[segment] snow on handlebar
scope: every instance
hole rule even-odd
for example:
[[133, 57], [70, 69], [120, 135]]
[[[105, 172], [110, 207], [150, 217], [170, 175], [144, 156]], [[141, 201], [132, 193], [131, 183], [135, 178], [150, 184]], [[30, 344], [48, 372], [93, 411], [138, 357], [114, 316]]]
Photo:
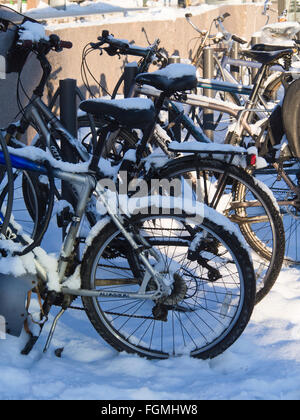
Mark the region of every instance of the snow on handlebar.
[[55, 43], [52, 39], [48, 40], [43, 39], [39, 41], [25, 40], [19, 40], [16, 44], [25, 48], [31, 49], [40, 45], [45, 44], [43, 45], [48, 44], [48, 46], [52, 48], [53, 47], [58, 50], [63, 49], [71, 49], [73, 45], [72, 42], [68, 41], [64, 41], [56, 38]]

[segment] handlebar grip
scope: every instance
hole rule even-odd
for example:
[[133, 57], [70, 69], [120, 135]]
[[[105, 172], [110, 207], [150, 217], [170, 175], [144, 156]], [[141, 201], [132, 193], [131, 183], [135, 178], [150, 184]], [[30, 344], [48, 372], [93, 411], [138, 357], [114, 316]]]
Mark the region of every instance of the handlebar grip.
[[33, 44], [33, 41], [29, 40], [19, 40], [17, 44], [25, 48], [30, 48], [28, 49], [32, 48]]
[[190, 13], [186, 13], [185, 16], [187, 18], [191, 18], [192, 16], [192, 14]]
[[60, 41], [60, 44], [61, 48], [70, 49], [73, 47], [73, 46], [72, 42], [68, 41]]
[[107, 38], [109, 35], [109, 31], [107, 30], [103, 30], [102, 33], [101, 37], [103, 38]]
[[229, 17], [231, 16], [230, 13], [227, 12], [222, 15], [223, 20], [224, 20]]
[[232, 40], [238, 43], [243, 44], [247, 44], [247, 41], [243, 39], [236, 36], [237, 35], [232, 35]]

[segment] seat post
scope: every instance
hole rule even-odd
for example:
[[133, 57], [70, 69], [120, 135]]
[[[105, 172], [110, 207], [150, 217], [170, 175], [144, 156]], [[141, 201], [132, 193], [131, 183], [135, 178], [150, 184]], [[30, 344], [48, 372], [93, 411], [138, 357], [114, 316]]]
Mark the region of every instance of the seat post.
[[106, 141], [108, 134], [112, 131], [112, 127], [108, 124], [106, 126], [102, 128], [98, 138], [97, 144], [95, 149], [89, 166], [89, 170], [96, 172], [97, 172], [98, 169], [98, 165], [103, 152]]
[[269, 66], [269, 64], [263, 64], [259, 69], [256, 76], [256, 81], [254, 84], [254, 85], [253, 89], [249, 98], [249, 102], [252, 104], [256, 98], [259, 90], [261, 86], [263, 80], [265, 76], [267, 70]]
[[156, 124], [157, 123], [159, 114], [162, 109], [165, 100], [168, 96], [168, 92], [162, 92], [155, 103], [155, 117], [152, 123], [151, 123], [145, 128], [143, 133], [143, 137], [137, 148], [136, 156], [137, 160], [137, 162], [139, 162], [146, 147], [147, 143], [151, 140]]
[[270, 64], [263, 64], [259, 69], [256, 77], [256, 81], [250, 96], [246, 103], [244, 111], [241, 116], [239, 123], [235, 130], [231, 132], [228, 139], [229, 143], [235, 145], [239, 144], [242, 135], [244, 130], [244, 126], [249, 120], [251, 112], [251, 109], [255, 103], [258, 93], [267, 70]]
[[155, 103], [156, 114], [155, 115], [155, 121], [157, 121], [158, 116], [162, 109], [164, 104], [165, 99], [168, 97], [168, 93], [166, 92], [162, 92]]

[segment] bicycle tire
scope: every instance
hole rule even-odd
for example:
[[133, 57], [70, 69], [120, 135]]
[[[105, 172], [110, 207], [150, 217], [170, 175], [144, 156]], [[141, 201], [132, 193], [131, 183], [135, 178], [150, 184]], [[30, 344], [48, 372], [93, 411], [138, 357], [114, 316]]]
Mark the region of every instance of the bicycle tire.
[[[228, 289], [224, 299], [224, 294], [212, 317], [204, 309], [205, 305], [212, 305], [208, 295], [212, 287], [217, 296], [220, 290], [225, 294], [226, 286], [226, 278], [221, 278], [225, 289], [222, 289], [221, 283], [207, 284], [203, 278], [193, 287], [187, 284], [187, 280], [182, 278], [179, 283], [184, 291], [179, 297], [179, 291], [172, 293], [172, 299], [176, 299], [176, 303], [168, 304], [166, 320], [156, 319], [153, 310], [154, 303], [148, 301], [141, 304], [139, 310], [130, 303], [131, 310], [128, 306], [126, 299], [122, 300], [121, 295], [118, 301], [123, 308], [117, 309], [115, 303], [103, 298], [101, 302], [95, 298], [83, 297], [82, 299], [85, 311], [95, 329], [103, 339], [118, 351], [123, 351], [151, 359], [163, 359], [184, 354], [189, 352], [190, 356], [203, 359], [213, 358], [222, 353], [235, 342], [244, 330], [248, 323], [254, 306], [255, 288], [255, 276], [249, 255], [234, 233], [226, 230], [222, 225], [217, 224], [208, 218], [204, 218], [201, 226], [207, 233], [211, 235], [229, 251], [232, 259], [229, 265], [236, 264], [237, 271], [232, 270], [235, 276], [238, 272], [238, 280], [241, 292], [237, 297], [236, 306], [233, 317], [227, 328], [218, 323], [223, 307], [226, 319], [225, 299], [231, 293]], [[111, 262], [104, 251], [118, 238], [119, 231], [111, 222], [94, 239], [85, 252], [81, 268], [82, 288], [95, 289], [95, 274], [99, 260], [103, 256], [104, 262]], [[141, 234], [142, 224], [149, 218], [156, 220], [156, 226], [160, 226], [157, 221], [159, 215], [153, 216], [137, 215], [129, 223], [139, 227]], [[207, 293], [204, 304], [197, 307], [197, 297], [201, 295], [200, 286], [204, 294]], [[199, 317], [193, 320], [197, 310], [207, 316], [205, 320]], [[209, 329], [211, 335], [209, 340], [207, 336], [203, 338]], [[147, 237], [153, 247], [155, 240]], [[196, 338], [200, 344], [196, 343], [195, 331], [201, 336]], [[184, 223], [186, 218], [176, 217]], [[164, 215], [164, 218], [175, 217], [172, 215]], [[100, 282], [106, 280], [100, 274]], [[172, 335], [173, 342], [166, 341]], [[118, 266], [122, 265], [123, 260], [117, 262]], [[215, 322], [219, 325], [219, 331], [215, 326]], [[141, 336], [137, 330], [142, 329]], [[126, 314], [127, 309], [132, 313]], [[236, 291], [232, 289], [233, 296]], [[125, 289], [119, 288], [120, 292]], [[125, 253], [124, 262], [127, 257]], [[193, 280], [195, 282], [196, 273]]]
[[[101, 157], [105, 158], [109, 157], [115, 160], [119, 160], [123, 157], [127, 150], [131, 148], [135, 148], [138, 138], [133, 131], [127, 130], [126, 128], [122, 128], [119, 130], [114, 132], [109, 136], [107, 140]], [[88, 149], [92, 135], [90, 131], [90, 123], [85, 115], [78, 117], [77, 121], [78, 131], [78, 140], [85, 144]], [[99, 119], [95, 118], [94, 122], [96, 130], [100, 130], [105, 122]]]
[[[282, 219], [272, 200], [265, 191], [263, 191], [256, 183], [254, 186], [254, 180], [242, 170], [240, 168], [232, 167], [236, 171], [235, 175], [240, 181], [235, 191], [235, 195], [241, 197], [243, 190], [244, 182], [246, 181], [251, 184], [252, 191], [260, 192], [259, 194], [269, 212], [269, 219], [274, 225], [273, 232], [274, 244], [272, 247], [273, 252], [269, 252], [266, 247], [261, 244], [257, 240], [251, 229], [243, 228], [241, 231], [250, 247], [258, 254], [257, 264], [258, 270], [261, 270], [260, 261], [266, 261], [267, 269], [266, 274], [258, 279], [257, 286], [256, 304], [260, 302], [269, 292], [271, 290], [277, 279], [281, 270], [284, 259], [285, 243], [284, 239], [285, 235]], [[130, 132], [126, 132], [124, 138], [127, 143], [125, 149], [135, 146], [136, 139]], [[224, 171], [229, 170], [229, 166], [225, 166], [219, 161], [211, 161], [212, 166], [214, 163], [214, 169]], [[172, 175], [172, 173], [167, 173], [163, 170], [159, 175], [159, 177], [164, 178]], [[180, 161], [178, 160], [174, 161], [175, 165], [179, 164], [181, 162], [190, 162], [190, 157], [185, 160]], [[185, 163], [183, 163], [183, 170], [185, 170]]]
[[285, 88], [282, 84], [282, 73], [280, 72], [276, 72], [273, 74], [268, 78], [266, 80], [262, 90], [262, 95], [267, 102], [276, 101], [280, 101], [282, 98], [282, 94], [280, 94], [280, 89], [281, 87]]
[[[218, 179], [219, 176], [225, 173], [227, 174], [227, 194], [229, 194], [229, 199], [223, 212], [221, 207], [225, 205], [225, 200], [219, 202], [218, 207], [223, 213], [227, 214], [231, 221], [235, 221], [249, 246], [256, 255], [253, 255], [254, 263], [258, 274], [261, 270], [261, 273], [257, 280], [256, 304], [260, 302], [269, 292], [275, 283], [281, 270], [284, 259], [285, 247], [285, 233], [281, 215], [269, 194], [258, 184], [254, 178], [241, 168], [216, 160], [187, 156], [182, 158], [176, 159], [171, 163], [160, 169], [158, 174], [160, 179], [172, 179], [180, 175], [195, 173], [199, 176], [211, 176], [211, 182]], [[255, 210], [251, 215], [251, 202], [253, 199], [258, 202], [262, 211], [262, 219], [267, 218], [266, 227], [263, 222], [255, 222]], [[237, 199], [241, 200], [245, 193], [249, 194], [249, 198], [245, 197], [240, 206], [249, 204], [249, 221], [253, 217], [254, 223], [247, 223], [247, 213], [245, 223], [243, 207], [233, 209]], [[211, 205], [215, 197], [213, 196], [210, 203], [209, 198], [205, 198], [205, 204]], [[256, 224], [258, 229], [253, 230]]]
[[[15, 196], [14, 198], [15, 202], [13, 208], [14, 219], [22, 228], [24, 233], [34, 240], [39, 234], [41, 227], [41, 222], [46, 212], [49, 193], [49, 189], [47, 185], [42, 182], [39, 175], [31, 171], [19, 170], [14, 170], [13, 172]], [[6, 196], [7, 190], [3, 187], [0, 193], [0, 202], [1, 204], [7, 200]], [[19, 149], [21, 146], [13, 141], [10, 141], [9, 146]], [[36, 144], [42, 148], [42, 146], [37, 140]], [[18, 201], [18, 205], [16, 205], [16, 201]]]
[[0, 166], [1, 170], [1, 184], [2, 184], [6, 174], [7, 179], [5, 187], [7, 192], [7, 201], [4, 209], [3, 206], [2, 202], [0, 206], [1, 219], [0, 234], [5, 236], [10, 222], [12, 212], [14, 193], [14, 189], [13, 191], [14, 184], [12, 166], [10, 156], [7, 147], [7, 145], [1, 132], [0, 135], [0, 142], [1, 150], [3, 154], [3, 165]]
[[[273, 193], [275, 198], [279, 204], [285, 232], [285, 250], [284, 263], [290, 266], [294, 265], [299, 266], [300, 264], [300, 247], [299, 242], [300, 220], [300, 210], [299, 205], [293, 204], [294, 200], [297, 200], [297, 197], [290, 187], [274, 168], [272, 169], [270, 174], [268, 168], [265, 170], [254, 171], [254, 176], [266, 185]], [[298, 169], [295, 173], [289, 174], [290, 180], [294, 183], [296, 187], [299, 186], [300, 174], [300, 164], [295, 161], [294, 165], [296, 164]], [[291, 205], [283, 204], [283, 202], [287, 202], [291, 201]], [[289, 173], [288, 169], [284, 169]]]

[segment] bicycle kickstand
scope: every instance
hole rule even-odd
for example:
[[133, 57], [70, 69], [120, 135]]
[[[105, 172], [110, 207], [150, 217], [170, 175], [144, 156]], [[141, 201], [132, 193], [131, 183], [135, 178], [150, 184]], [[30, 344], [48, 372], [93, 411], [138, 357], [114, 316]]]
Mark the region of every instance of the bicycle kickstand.
[[65, 311], [65, 310], [67, 310], [62, 308], [59, 313], [58, 313], [54, 319], [48, 336], [45, 346], [43, 350], [43, 353], [46, 353], [49, 347], [53, 337], [58, 321]]

